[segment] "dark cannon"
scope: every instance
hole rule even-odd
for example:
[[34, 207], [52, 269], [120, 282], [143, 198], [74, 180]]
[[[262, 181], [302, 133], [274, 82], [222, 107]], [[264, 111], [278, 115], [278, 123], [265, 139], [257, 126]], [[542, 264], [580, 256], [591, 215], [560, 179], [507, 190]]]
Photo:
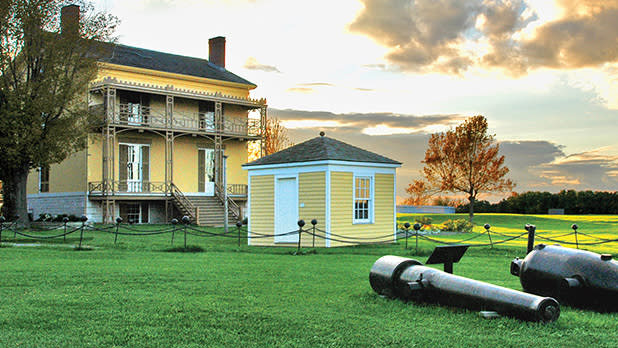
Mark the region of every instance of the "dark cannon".
[[395, 256], [383, 256], [375, 262], [371, 270], [369, 279], [374, 292], [392, 298], [446, 304], [475, 310], [494, 311], [504, 315], [510, 316], [529, 321], [550, 322], [558, 319], [560, 312], [560, 307], [557, 301], [549, 297], [542, 297], [462, 277], [425, 266], [416, 260]]
[[519, 277], [524, 291], [535, 294], [554, 297], [564, 304], [568, 304], [577, 307], [595, 309], [601, 311], [618, 311], [618, 263], [608, 254], [599, 254], [592, 252], [567, 248], [557, 245], [549, 245], [539, 244], [523, 259], [516, 258], [511, 263], [510, 273]]

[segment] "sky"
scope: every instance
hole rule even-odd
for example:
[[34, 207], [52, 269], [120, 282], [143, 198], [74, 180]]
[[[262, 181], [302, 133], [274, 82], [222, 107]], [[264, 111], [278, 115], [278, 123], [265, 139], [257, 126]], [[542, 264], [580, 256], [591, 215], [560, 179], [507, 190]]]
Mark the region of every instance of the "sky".
[[[268, 99], [268, 117], [276, 117], [287, 127], [290, 140], [297, 143], [316, 137], [321, 130], [328, 136], [383, 155], [403, 163], [397, 174], [397, 194], [399, 199], [406, 197], [405, 189], [412, 180], [421, 178], [420, 170], [430, 134], [451, 129], [472, 115], [484, 115], [511, 172], [507, 175], [516, 183], [515, 191], [618, 190], [618, 0], [173, 0], [96, 0], [96, 10], [112, 13], [121, 20], [116, 35], [122, 44], [189, 56], [208, 58], [208, 38], [226, 36], [226, 69], [258, 85], [251, 97]], [[494, 201], [506, 195], [485, 197]]]

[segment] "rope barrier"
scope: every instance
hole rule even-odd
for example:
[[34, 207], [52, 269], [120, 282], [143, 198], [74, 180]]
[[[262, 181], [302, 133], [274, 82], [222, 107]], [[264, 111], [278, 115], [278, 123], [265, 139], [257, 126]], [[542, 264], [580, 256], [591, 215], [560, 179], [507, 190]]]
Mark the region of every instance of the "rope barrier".
[[65, 236], [73, 233], [81, 229], [81, 227], [72, 230], [68, 232], [56, 235], [48, 236], [39, 236], [31, 235], [15, 230], [14, 232], [19, 235], [30, 238], [35, 239], [42, 239], [44, 240], [57, 238]]
[[[393, 234], [390, 234], [382, 236], [372, 237], [355, 237], [351, 238], [347, 236], [340, 235], [333, 233], [329, 233], [318, 228], [315, 230], [325, 234], [329, 234], [331, 236], [348, 239], [363, 240], [373, 240], [393, 237]], [[397, 234], [401, 233], [398, 230]]]
[[[234, 238], [239, 240], [282, 237], [298, 235], [299, 241], [299, 248], [303, 233], [313, 237], [340, 243], [363, 245], [393, 244], [394, 239], [416, 237], [433, 243], [449, 245], [459, 244], [480, 238], [489, 231], [477, 233], [470, 237], [456, 241], [441, 240], [414, 231], [399, 229], [395, 233], [378, 236], [365, 237], [359, 236], [348, 236], [325, 231], [315, 227], [315, 224], [307, 229], [296, 229], [285, 233], [275, 234], [268, 234], [246, 230], [242, 230], [240, 225], [237, 225], [238, 229], [236, 234], [232, 231], [220, 233], [210, 231], [206, 228], [188, 225], [174, 225], [154, 230], [143, 231], [142, 228], [119, 224], [105, 226], [83, 225], [66, 231], [66, 223], [49, 229], [49, 231], [61, 229], [65, 229], [64, 233], [48, 236], [35, 235], [19, 231], [15, 228], [16, 222], [8, 223], [3, 223], [1, 227], [4, 231], [13, 231], [15, 235], [19, 235], [28, 238], [46, 240], [67, 236], [78, 231], [83, 235], [83, 230], [102, 232], [110, 234], [128, 236], [147, 236], [181, 232], [185, 234], [185, 244], [187, 234], [198, 237], [219, 237]], [[618, 242], [618, 238], [614, 239], [607, 239], [580, 232], [571, 232], [555, 236], [547, 236], [537, 233], [536, 238], [540, 240], [569, 245], [582, 245], [591, 246], [609, 243]], [[513, 235], [490, 231], [493, 235], [507, 238], [500, 241], [478, 244], [470, 244], [471, 247], [491, 246], [508, 242], [521, 238], [528, 233]], [[597, 240], [593, 242], [573, 242], [556, 239], [576, 234]]]
[[[525, 235], [527, 234], [527, 232], [521, 234], [517, 236], [513, 236], [512, 238], [500, 241], [496, 241], [492, 243], [476, 244], [470, 244], [470, 247], [488, 246], [494, 244], [492, 245], [500, 244], [520, 238]], [[453, 242], [447, 242], [438, 240], [421, 235], [419, 237], [425, 240], [427, 240], [435, 243], [449, 245], [459, 244], [463, 241]]]

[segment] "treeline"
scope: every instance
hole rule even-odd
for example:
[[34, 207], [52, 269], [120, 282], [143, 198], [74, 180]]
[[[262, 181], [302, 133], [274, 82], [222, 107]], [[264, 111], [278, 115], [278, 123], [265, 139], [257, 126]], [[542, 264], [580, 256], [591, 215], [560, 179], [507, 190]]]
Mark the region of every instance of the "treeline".
[[[547, 214], [549, 209], [564, 209], [564, 214], [618, 214], [618, 192], [587, 191], [564, 190], [558, 193], [542, 192], [527, 192], [520, 194], [516, 194], [497, 203], [493, 204], [487, 201], [479, 201], [474, 203], [474, 213], [507, 213], [530, 214]], [[461, 213], [467, 213], [469, 210], [469, 204], [457, 206], [456, 212]]]

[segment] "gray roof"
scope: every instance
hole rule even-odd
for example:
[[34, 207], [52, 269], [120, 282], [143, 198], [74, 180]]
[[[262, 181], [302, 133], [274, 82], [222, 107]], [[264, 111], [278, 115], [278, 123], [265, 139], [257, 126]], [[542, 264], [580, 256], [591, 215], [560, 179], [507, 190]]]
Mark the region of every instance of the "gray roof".
[[140, 48], [117, 44], [112, 44], [98, 60], [102, 62], [147, 69], [200, 77], [255, 86], [256, 85], [228, 71], [224, 68], [214, 64], [205, 59], [183, 56]]
[[358, 162], [401, 165], [401, 163], [377, 154], [348, 144], [338, 140], [323, 136], [320, 136], [256, 160], [243, 165], [247, 167], [252, 166], [277, 164], [331, 160], [353, 162]]

